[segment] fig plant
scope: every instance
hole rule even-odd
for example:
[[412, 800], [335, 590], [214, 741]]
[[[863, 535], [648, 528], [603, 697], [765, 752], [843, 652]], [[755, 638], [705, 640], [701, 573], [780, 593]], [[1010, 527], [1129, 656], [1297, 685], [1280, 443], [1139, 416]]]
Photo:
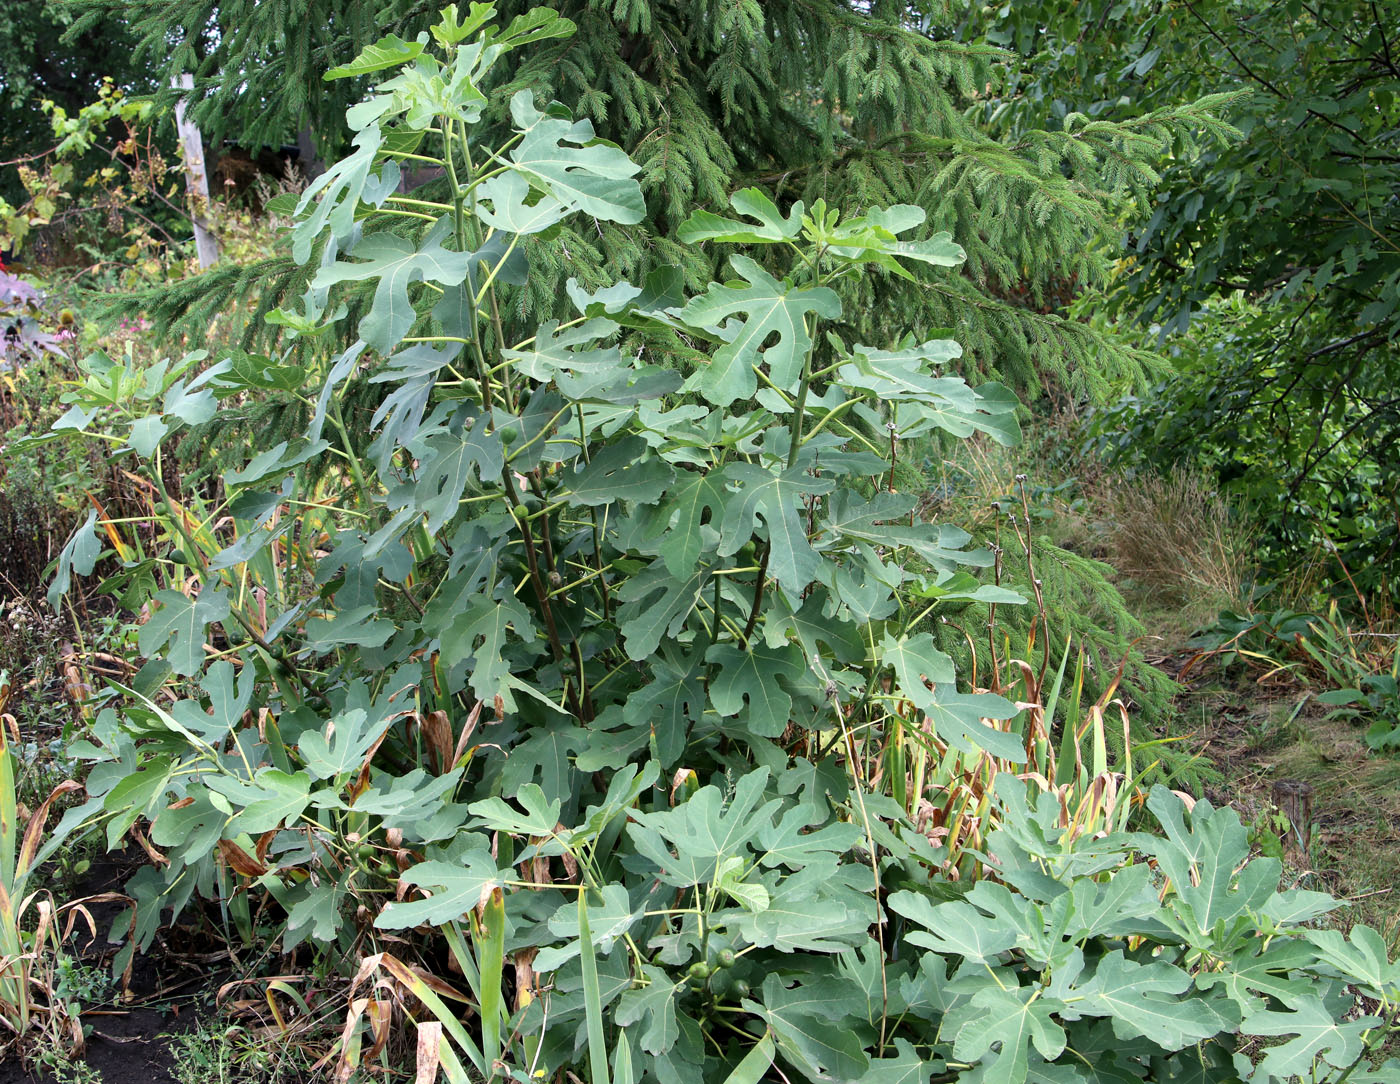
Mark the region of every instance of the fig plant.
[[[921, 520], [915, 498], [887, 486], [900, 442], [931, 432], [1015, 442], [1016, 402], [998, 385], [970, 386], [952, 370], [960, 347], [943, 334], [867, 346], [841, 338], [841, 280], [954, 273], [963, 253], [946, 233], [920, 237], [921, 210], [780, 206], [755, 188], [734, 194], [731, 216], [697, 210], [680, 231], [685, 243], [727, 245], [733, 278], [687, 293], [677, 270], [591, 292], [571, 282], [575, 318], [510, 335], [511, 292], [528, 278], [527, 251], [570, 215], [627, 225], [644, 211], [634, 163], [560, 106], [515, 93], [507, 142], [484, 147], [476, 136], [499, 57], [571, 26], [543, 8], [496, 29], [490, 5], [472, 4], [413, 42], [387, 37], [327, 76], [376, 80], [347, 116], [355, 148], [302, 194], [287, 243], [314, 272], [301, 309], [268, 314], [315, 349], [155, 364], [91, 357], [54, 436], [87, 434], [138, 480], [156, 530], [142, 537], [94, 512], [61, 555], [53, 597], [115, 550], [109, 588], [146, 615], [136, 646], [149, 662], [103, 711], [76, 753], [90, 762], [87, 803], [67, 814], [60, 832], [101, 824], [113, 845], [132, 832], [158, 859], [135, 878], [130, 954], [197, 894], [222, 906], [240, 937], [326, 954], [365, 984], [397, 990], [429, 1060], [452, 1079], [929, 1081], [969, 1073], [989, 1081], [1353, 1076], [1392, 1021], [1398, 977], [1371, 933], [1347, 941], [1305, 925], [1333, 905], [1315, 893], [1278, 893], [1278, 864], [1246, 861], [1243, 830], [1231, 813], [1154, 794], [1164, 836], [1075, 832], [1054, 793], [1040, 798], [1003, 769], [986, 881], [971, 886], [945, 878], [946, 853], [912, 823], [901, 749], [949, 747], [1036, 769], [1052, 736], [1001, 694], [964, 687], [927, 627], [949, 600], [1021, 601], [967, 571], [992, 561], [958, 527]], [[224, 468], [213, 484], [181, 486], [170, 449], [252, 397], [304, 411], [303, 432]], [[347, 1069], [384, 1049], [359, 1041], [378, 996], [353, 998], [341, 1056]], [[1237, 1051], [1239, 1035], [1294, 1036], [1253, 1067]], [[404, 193], [403, 162], [441, 169], [440, 180]], [[378, 391], [368, 420], [344, 410], [351, 387]], [[1344, 1019], [1348, 982], [1380, 1008]], [[450, 956], [460, 982], [428, 970]]]

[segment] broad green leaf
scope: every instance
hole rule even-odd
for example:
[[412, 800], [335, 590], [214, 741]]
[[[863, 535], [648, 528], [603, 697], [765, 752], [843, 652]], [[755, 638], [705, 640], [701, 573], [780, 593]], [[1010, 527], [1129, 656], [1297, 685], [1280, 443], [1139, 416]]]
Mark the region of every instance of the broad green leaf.
[[450, 343], [439, 346], [420, 342], [398, 351], [370, 379], [370, 384], [390, 384], [392, 389], [375, 410], [368, 428], [381, 434], [370, 448], [380, 472], [390, 473], [393, 454], [420, 433], [422, 420], [439, 374], [461, 352], [461, 344]]
[[84, 577], [91, 574], [102, 551], [102, 543], [95, 529], [97, 514], [96, 509], [89, 509], [86, 518], [63, 547], [60, 553], [54, 578], [47, 591], [47, 601], [56, 610], [70, 588], [73, 572]]
[[652, 681], [631, 694], [624, 704], [614, 706], [601, 714], [589, 731], [594, 740], [588, 753], [581, 754], [578, 760], [580, 770], [591, 771], [618, 766], [608, 762], [598, 731], [616, 728], [619, 718], [631, 737], [626, 740], [629, 752], [654, 742], [660, 768], [670, 768], [683, 756], [693, 727], [701, 721], [708, 700], [703, 683], [704, 669], [698, 660], [689, 657], [677, 658], [668, 653], [651, 659]]
[[821, 644], [839, 663], [848, 664], [864, 660], [866, 652], [857, 628], [853, 623], [825, 614], [827, 593], [819, 588], [808, 595], [795, 613], [784, 598], [777, 597], [765, 612], [763, 625], [765, 641], [770, 647], [777, 647], [789, 641], [798, 644], [810, 659], [822, 656]]
[[810, 809], [798, 805], [785, 813], [776, 824], [765, 827], [759, 836], [760, 853], [759, 860], [764, 867], [782, 865], [797, 869], [815, 865], [834, 871], [837, 859], [861, 841], [864, 836], [859, 826], [848, 822], [836, 821], [809, 831]]
[[[503, 31], [495, 32], [488, 29], [487, 36], [491, 42], [512, 49], [541, 40], [570, 37], [575, 31], [577, 26], [572, 21], [561, 16], [551, 8], [534, 7], [513, 18]], [[491, 9], [489, 5], [472, 3], [473, 18], [479, 8]]]
[[495, 14], [494, 4], [473, 1], [469, 6], [467, 18], [463, 21], [459, 15], [457, 3], [452, 3], [441, 9], [442, 20], [430, 28], [434, 38], [440, 45], [447, 46], [455, 45], [469, 38], [484, 26]]
[[[421, 768], [416, 768], [398, 776], [386, 774], [378, 775], [374, 783], [345, 807], [361, 813], [381, 817], [383, 827], [402, 827], [412, 834], [425, 822], [442, 810], [460, 783], [460, 771], [434, 775]], [[314, 799], [319, 806], [328, 807], [321, 793]]]
[[404, 64], [423, 53], [424, 46], [423, 42], [405, 42], [393, 34], [389, 34], [364, 48], [352, 62], [329, 69], [322, 77], [327, 81], [364, 75]]
[[604, 220], [627, 224], [639, 223], [645, 215], [645, 204], [640, 186], [633, 178], [640, 168], [619, 148], [597, 138], [591, 123], [587, 119], [574, 122], [539, 112], [533, 104], [531, 92], [522, 90], [511, 101], [512, 118], [524, 134], [520, 143], [510, 151], [511, 162], [537, 186], [565, 206]]
[[759, 189], [751, 187], [737, 191], [730, 196], [730, 203], [736, 212], [758, 221], [756, 225], [722, 217], [705, 210], [695, 210], [677, 230], [677, 239], [683, 244], [694, 244], [707, 241], [742, 244], [774, 243], [795, 238], [801, 232], [804, 204], [796, 201], [785, 220], [770, 198]]
[[[505, 449], [498, 429], [492, 427], [488, 418], [484, 414], [461, 428], [433, 434], [423, 441], [423, 462], [411, 492], [412, 506], [425, 517], [425, 527], [432, 532], [437, 531], [455, 516], [464, 491], [473, 476], [486, 483], [499, 479], [505, 460]], [[399, 498], [391, 494], [389, 508], [399, 507]]]
[[168, 389], [162, 403], [164, 413], [174, 416], [187, 425], [200, 425], [212, 418], [217, 410], [217, 403], [213, 388], [208, 386], [232, 369], [231, 362], [226, 360], [205, 370], [192, 380], [179, 382]]
[[523, 174], [507, 171], [481, 184], [477, 189], [477, 215], [486, 225], [509, 234], [528, 235], [546, 230], [568, 216], [572, 209], [563, 202], [531, 186]]
[[901, 437], [907, 439], [935, 427], [962, 438], [981, 430], [1006, 446], [1019, 441], [1019, 423], [1015, 420], [1016, 399], [1000, 385], [988, 384], [974, 390], [959, 376], [933, 376], [930, 369], [961, 356], [961, 346], [950, 340], [935, 340], [890, 351], [858, 346], [853, 349], [853, 362], [838, 369], [841, 384], [884, 402], [911, 405], [916, 413], [896, 412]]
[[839, 953], [861, 943], [868, 935], [870, 917], [848, 909], [842, 902], [812, 896], [797, 900], [780, 889], [761, 912], [742, 914], [737, 923], [745, 938], [756, 946], [788, 953], [798, 952]]
[[935, 904], [925, 895], [908, 889], [890, 894], [887, 903], [894, 911], [924, 928], [905, 935], [907, 941], [930, 949], [942, 955], [956, 955], [979, 962], [987, 962], [1016, 945], [1019, 931], [1011, 925], [990, 920], [970, 904], [958, 900]]
[[900, 241], [897, 236], [923, 223], [926, 214], [921, 207], [902, 204], [872, 210], [865, 215], [838, 222], [834, 228], [819, 227], [814, 218], [809, 220], [809, 236], [829, 246], [835, 254], [853, 262], [873, 262], [906, 278], [913, 278], [898, 262], [896, 256], [933, 266], [952, 267], [961, 265], [966, 258], [964, 250], [952, 240], [952, 235], [944, 230], [923, 241]]
[[228, 836], [242, 832], [254, 837], [278, 827], [292, 827], [310, 802], [310, 778], [306, 772], [287, 773], [271, 767], [263, 767], [258, 770], [251, 781], [234, 789], [228, 777], [210, 776], [208, 782], [210, 787], [243, 807], [229, 825]]
[[171, 431], [171, 427], [160, 414], [152, 414], [137, 419], [132, 424], [128, 439], [128, 446], [144, 459], [150, 459], [162, 440]]
[[[334, 884], [313, 884], [309, 882], [303, 888], [303, 893], [288, 910], [287, 918], [285, 947], [309, 937], [323, 944], [334, 943], [346, 920], [341, 912], [341, 906], [347, 894], [341, 886]], [[296, 933], [301, 935], [295, 938], [290, 936]]]
[[[342, 242], [349, 237], [354, 227], [356, 212], [361, 201], [378, 207], [397, 189], [401, 175], [397, 162], [386, 162], [374, 173], [376, 157], [384, 140], [379, 127], [372, 124], [358, 132], [354, 140], [355, 151], [333, 165], [306, 188], [295, 210], [298, 220], [292, 231], [292, 253], [297, 264], [305, 264], [310, 257], [314, 241], [329, 226], [334, 237]], [[301, 217], [319, 195], [319, 202], [309, 215]]]
[[[627, 932], [641, 918], [641, 912], [631, 906], [626, 886], [619, 883], [603, 885], [588, 907], [590, 934], [595, 948], [603, 955], [610, 953], [616, 940]], [[534, 962], [536, 970], [542, 972], [553, 971], [578, 956], [580, 949], [579, 911], [575, 901], [570, 900], [560, 906], [548, 920], [548, 929], [554, 936], [565, 940], [565, 945], [546, 947], [540, 951]]]
[[952, 267], [961, 265], [965, 259], [965, 253], [961, 246], [953, 242], [951, 233], [941, 231], [922, 241], [899, 241], [885, 247], [886, 251], [895, 256], [904, 259], [910, 259], [933, 266]]
[[1391, 962], [1387, 942], [1377, 931], [1363, 924], [1356, 924], [1347, 936], [1334, 929], [1308, 929], [1302, 935], [1315, 946], [1321, 959], [1335, 967], [1350, 981], [1367, 985], [1377, 992], [1389, 990], [1400, 984], [1400, 963]]
[[1205, 989], [1218, 986], [1246, 1013], [1266, 1007], [1262, 998], [1271, 998], [1288, 1005], [1296, 1004], [1299, 999], [1309, 996], [1310, 986], [1298, 982], [1294, 973], [1316, 964], [1317, 953], [1306, 941], [1276, 939], [1263, 949], [1257, 939], [1251, 939], [1250, 943], [1225, 962], [1223, 967], [1200, 972], [1194, 980], [1198, 988]]
[[744, 281], [737, 285], [712, 284], [706, 292], [691, 299], [679, 315], [682, 321], [695, 329], [713, 329], [724, 341], [700, 375], [699, 388], [707, 400], [723, 408], [737, 399], [751, 400], [758, 386], [754, 366], [767, 364], [771, 381], [782, 390], [795, 391], [811, 344], [807, 313], [834, 320], [842, 312], [838, 295], [827, 287], [799, 287], [777, 280], [750, 258], [734, 254], [729, 262]]
[[639, 437], [633, 436], [612, 442], [596, 453], [586, 463], [580, 460], [572, 471], [563, 472], [562, 480], [570, 504], [594, 507], [624, 501], [642, 504], [653, 504], [664, 495], [674, 478], [674, 470], [662, 460], [648, 454], [647, 444]]
[[803, 673], [802, 653], [791, 644], [775, 649], [760, 643], [751, 644], [745, 651], [729, 643], [713, 645], [706, 654], [706, 661], [719, 667], [718, 672], [710, 681], [710, 696], [713, 707], [723, 717], [743, 716], [742, 724], [750, 733], [763, 737], [779, 737], [791, 720], [792, 698], [779, 684], [779, 678], [794, 680]]
[[284, 474], [298, 466], [313, 459], [330, 447], [329, 442], [319, 439], [308, 442], [299, 439], [291, 442], [283, 441], [258, 454], [243, 468], [227, 472], [224, 477], [228, 485], [238, 487], [255, 485]]
[[1337, 910], [1343, 903], [1327, 893], [1300, 889], [1291, 889], [1272, 895], [1259, 910], [1262, 915], [1282, 925], [1306, 923]]
[[134, 822], [136, 817], [148, 814], [155, 803], [164, 799], [169, 787], [174, 766], [168, 756], [153, 757], [138, 771], [126, 774], [103, 797], [103, 808], [110, 812], [127, 814], [125, 821], [117, 830], [117, 838]]
[[724, 1084], [760, 1084], [774, 1060], [776, 1049], [771, 1031], [765, 1031], [764, 1035], [745, 1055], [724, 1082]]
[[541, 699], [533, 686], [512, 676], [509, 680], [516, 689], [535, 700], [531, 707], [542, 706], [552, 713], [548, 719], [535, 722], [527, 731], [528, 736], [511, 747], [508, 758], [500, 773], [500, 785], [505, 793], [523, 793], [526, 787], [536, 780], [546, 800], [568, 802], [577, 795], [580, 784], [574, 765], [576, 754], [586, 746], [588, 733], [551, 701]]
[[561, 388], [572, 378], [589, 384], [600, 379], [617, 378], [627, 370], [616, 345], [598, 346], [594, 344], [615, 334], [620, 326], [609, 319], [593, 318], [576, 327], [558, 331], [558, 321], [548, 321], [538, 328], [533, 343], [522, 349], [506, 349], [502, 355], [513, 362], [516, 370], [539, 382], [562, 381]]
[[609, 781], [607, 791], [600, 804], [590, 805], [587, 810], [585, 819], [573, 828], [572, 837], [574, 841], [586, 841], [594, 839], [635, 804], [641, 795], [656, 784], [660, 776], [660, 770], [655, 761], [650, 761], [639, 772], [636, 765], [627, 765], [613, 774]]
[[549, 801], [540, 787], [532, 782], [520, 788], [514, 799], [526, 810], [523, 816], [499, 797], [494, 796], [468, 805], [468, 811], [480, 819], [480, 826], [496, 831], [503, 831], [515, 834], [541, 837], [553, 835], [559, 822], [562, 805], [560, 800]]
[[1212, 944], [1216, 925], [1263, 906], [1277, 891], [1281, 864], [1276, 859], [1260, 858], [1243, 865], [1249, 850], [1247, 832], [1236, 813], [1228, 808], [1215, 809], [1208, 801], [1199, 802], [1191, 812], [1189, 829], [1184, 819], [1185, 807], [1181, 799], [1160, 785], [1151, 791], [1147, 804], [1162, 826], [1164, 837], [1143, 837], [1143, 848], [1155, 857], [1162, 872], [1172, 880], [1172, 893], [1165, 901], [1183, 921], [1194, 942], [1204, 947]]
[[442, 661], [449, 666], [468, 658], [474, 659], [470, 685], [478, 698], [489, 704], [498, 695], [502, 697], [507, 711], [515, 711], [514, 687], [509, 661], [502, 657], [509, 630], [513, 628], [517, 637], [528, 642], [534, 638], [535, 630], [529, 614], [518, 600], [512, 596], [500, 602], [478, 597], [440, 638]]
[[805, 974], [774, 974], [765, 976], [761, 992], [764, 1003], [770, 1008], [788, 1012], [795, 1011], [823, 1018], [834, 1024], [847, 1024], [865, 1014], [866, 999], [863, 993], [855, 989], [841, 976], [823, 968], [807, 970]]
[[663, 561], [658, 559], [642, 571], [633, 576], [618, 589], [617, 596], [623, 603], [617, 615], [628, 657], [637, 661], [647, 659], [657, 651], [663, 637], [676, 635], [694, 609], [709, 581], [709, 568], [700, 568], [684, 579], [675, 578], [667, 571]]
[[503, 879], [488, 851], [483, 849], [469, 850], [453, 862], [437, 861], [421, 862], [400, 874], [400, 883], [432, 890], [427, 899], [388, 903], [375, 919], [375, 927], [381, 929], [408, 929], [422, 924], [441, 925], [458, 920], [482, 903], [485, 894], [502, 883]]
[[207, 858], [215, 849], [220, 838], [226, 835], [230, 837], [242, 829], [230, 825], [228, 813], [213, 802], [208, 794], [197, 790], [192, 794], [188, 793], [184, 796], [193, 799], [189, 804], [175, 808], [167, 807], [153, 811], [150, 827], [151, 843], [166, 850], [166, 855], [174, 863], [197, 863]]
[[313, 778], [319, 780], [335, 780], [360, 767], [366, 755], [387, 725], [385, 720], [371, 720], [368, 712], [361, 708], [351, 708], [326, 723], [324, 730], [311, 730], [303, 734], [298, 743], [307, 767]]
[[896, 638], [887, 634], [880, 646], [880, 657], [882, 662], [893, 667], [902, 689], [919, 706], [921, 701], [915, 698], [918, 689], [928, 682], [938, 684], [954, 682], [956, 676], [951, 658], [935, 647], [931, 634], [924, 633], [911, 637], [906, 635]]
[[674, 1046], [679, 1036], [679, 1029], [675, 999], [682, 984], [673, 982], [664, 970], [649, 964], [642, 964], [641, 971], [648, 984], [629, 989], [622, 994], [616, 1012], [617, 1022], [625, 1028], [646, 1021], [639, 1038], [642, 1050], [653, 1055], [664, 1054]]
[[1091, 979], [1078, 985], [1072, 1009], [1079, 1014], [1112, 1017], [1115, 1034], [1127, 1038], [1140, 1035], [1169, 1051], [1175, 1051], [1230, 1029], [1234, 1021], [1222, 1015], [1219, 1007], [1230, 1007], [1232, 1002], [1195, 997], [1179, 998], [1192, 984], [1191, 975], [1163, 960], [1140, 964], [1126, 958], [1121, 950], [1114, 950], [1100, 959]]
[[1051, 1015], [1062, 1006], [1053, 998], [1039, 996], [1042, 992], [1037, 986], [984, 989], [975, 994], [968, 1009], [958, 1014], [960, 1021], [954, 1041], [953, 1055], [959, 1060], [985, 1063], [985, 1072], [981, 1078], [993, 1084], [1024, 1084], [1027, 1078], [1031, 1046], [1047, 1061], [1053, 1061], [1064, 1051], [1067, 1035]]
[[337, 611], [325, 617], [316, 617], [307, 621], [305, 647], [313, 652], [327, 652], [342, 646], [380, 647], [398, 630], [393, 621], [379, 618], [380, 606], [370, 603], [347, 610]]
[[665, 535], [659, 546], [659, 551], [668, 570], [677, 578], [683, 578], [694, 572], [705, 545], [704, 528], [708, 527], [717, 533], [723, 518], [729, 496], [724, 486], [721, 472], [693, 472], [684, 473], [680, 484], [671, 489], [659, 512], [659, 519], [667, 525]]
[[1241, 1034], [1273, 1037], [1294, 1036], [1286, 1042], [1267, 1047], [1261, 1060], [1250, 1077], [1250, 1081], [1285, 1080], [1298, 1077], [1311, 1079], [1319, 1059], [1340, 1070], [1360, 1058], [1364, 1049], [1364, 1033], [1382, 1022], [1368, 1015], [1348, 1020], [1338, 1019], [1316, 995], [1298, 1002], [1293, 1012], [1259, 1011], [1247, 1016], [1240, 1027]]
[[748, 871], [746, 860], [735, 855], [722, 860], [718, 866], [715, 882], [716, 887], [742, 906], [746, 910], [753, 913], [762, 912], [770, 906], [771, 900], [767, 887], [760, 883], [748, 880], [745, 875]]
[[157, 657], [162, 648], [175, 673], [184, 676], [193, 676], [203, 669], [207, 625], [224, 620], [232, 613], [227, 597], [212, 586], [206, 586], [193, 601], [179, 591], [165, 590], [157, 592], [152, 599], [159, 605], [140, 629], [137, 642], [141, 653], [149, 658]]
[[[829, 532], [846, 543], [853, 540], [887, 548], [907, 547], [928, 563], [942, 570], [950, 570], [959, 565], [987, 564], [990, 560], [986, 551], [969, 551], [965, 548], [972, 538], [967, 532], [951, 524], [909, 523], [909, 514], [916, 503], [911, 496], [878, 492], [869, 500], [845, 488], [835, 491], [826, 503], [819, 523], [824, 533]], [[999, 597], [988, 601], [1024, 601], [1021, 597], [1008, 592], [1009, 598]]]
[[896, 1055], [892, 1057], [881, 1057], [872, 1059], [866, 1074], [859, 1078], [856, 1084], [929, 1084], [932, 1076], [941, 1067], [937, 1061], [923, 1058], [907, 1039], [897, 1037], [894, 1042]]
[[985, 725], [983, 718], [1010, 718], [1017, 713], [1016, 707], [1001, 697], [987, 694], [961, 695], [953, 688], [955, 676], [951, 659], [935, 647], [931, 634], [903, 635], [897, 638], [887, 633], [879, 649], [882, 663], [893, 666], [900, 691], [933, 723], [937, 735], [955, 747], [968, 752], [982, 750], [1018, 763], [1026, 758], [1021, 740], [1016, 735]]
[[1358, 1084], [1400, 1084], [1400, 1059], [1391, 1058], [1378, 1067], [1372, 1068], [1364, 1064], [1359, 1065], [1350, 1078]]
[[761, 767], [740, 777], [732, 799], [727, 803], [718, 787], [703, 786], [694, 796], [673, 809], [660, 812], [633, 812], [627, 831], [638, 851], [660, 869], [658, 876], [664, 883], [685, 887], [712, 882], [721, 859], [739, 854], [770, 819], [779, 804], [778, 799], [762, 800], [769, 772]]
[[1144, 862], [1117, 870], [1106, 882], [1086, 878], [1075, 882], [1070, 893], [1071, 907], [1064, 929], [1064, 935], [1077, 940], [1094, 936], [1124, 936], [1141, 930], [1142, 920], [1155, 916], [1160, 906], [1150, 867]]
[[777, 475], [753, 463], [731, 463], [724, 470], [725, 482], [738, 486], [738, 491], [729, 500], [721, 527], [720, 556], [731, 556], [753, 537], [756, 521], [762, 519], [767, 530], [769, 550], [769, 574], [795, 599], [813, 582], [821, 565], [821, 559], [808, 540], [803, 512], [806, 497], [830, 492], [836, 486], [833, 479], [813, 477], [804, 467], [795, 466]]
[[244, 714], [250, 706], [255, 690], [254, 676], [250, 668], [244, 667], [235, 686], [233, 665], [227, 660], [221, 660], [208, 667], [201, 680], [202, 687], [210, 702], [207, 711], [198, 699], [181, 699], [170, 706], [168, 715], [188, 734], [193, 734], [211, 746], [220, 747], [234, 731], [242, 727]]
[[410, 283], [424, 281], [453, 286], [463, 283], [473, 254], [448, 250], [441, 242], [442, 229], [434, 229], [419, 246], [407, 238], [385, 232], [370, 235], [355, 245], [349, 254], [365, 262], [357, 263], [337, 262], [318, 271], [312, 283], [314, 288], [321, 289], [346, 281], [379, 280], [370, 310], [359, 325], [359, 335], [369, 346], [382, 353], [389, 353], [408, 332], [418, 317], [408, 293]]
[[[744, 1009], [765, 1021], [782, 1057], [814, 1081], [856, 1079], [867, 1070], [869, 1063], [861, 1038], [853, 1032], [832, 1025], [828, 1019], [803, 1010], [784, 1006], [781, 996], [781, 980], [771, 974], [764, 982], [764, 1005], [748, 1000], [740, 1003]], [[777, 1008], [768, 1007], [770, 1000]]]

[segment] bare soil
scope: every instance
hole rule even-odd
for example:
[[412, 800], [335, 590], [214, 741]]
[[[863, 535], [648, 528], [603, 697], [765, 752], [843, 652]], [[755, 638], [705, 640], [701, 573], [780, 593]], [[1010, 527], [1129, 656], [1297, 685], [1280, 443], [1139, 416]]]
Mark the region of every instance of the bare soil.
[[[180, 943], [190, 939], [175, 930], [169, 939], [159, 938], [149, 954], [136, 956], [127, 990], [114, 983], [110, 1001], [85, 1008], [82, 1019], [88, 1039], [82, 1061], [99, 1075], [102, 1084], [180, 1084], [172, 1073], [171, 1037], [195, 1025], [223, 976], [209, 964], [210, 953], [194, 951], [202, 946]], [[108, 940], [110, 929], [123, 910], [121, 903], [105, 902], [91, 905], [99, 936], [89, 940], [86, 929], [72, 939], [71, 949], [84, 964], [108, 969], [121, 944]], [[141, 860], [135, 855], [117, 854], [106, 857], [94, 866], [75, 893], [75, 898], [117, 891]], [[0, 1084], [73, 1084], [38, 1066], [13, 1057], [0, 1062]]]
[[[1207, 670], [1189, 672], [1179, 702], [1182, 729], [1190, 729], [1195, 748], [1214, 765], [1222, 777], [1205, 794], [1214, 804], [1234, 806], [1246, 824], [1265, 824], [1273, 809], [1273, 788], [1277, 782], [1294, 781], [1311, 786], [1313, 794], [1312, 842], [1307, 855], [1291, 854], [1285, 875], [1291, 885], [1330, 892], [1350, 905], [1336, 916], [1343, 927], [1360, 921], [1376, 928], [1392, 943], [1400, 932], [1400, 758], [1369, 751], [1363, 739], [1363, 728], [1349, 721], [1328, 718], [1329, 709], [1318, 704], [1309, 691], [1296, 685], [1260, 685], [1249, 672], [1224, 674]], [[1164, 669], [1178, 674], [1187, 656], [1164, 660]]]

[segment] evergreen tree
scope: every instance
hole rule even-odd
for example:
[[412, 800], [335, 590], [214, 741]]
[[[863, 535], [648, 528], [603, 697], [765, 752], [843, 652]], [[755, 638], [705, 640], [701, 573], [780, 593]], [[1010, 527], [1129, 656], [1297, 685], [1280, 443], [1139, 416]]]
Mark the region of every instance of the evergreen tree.
[[[80, 29], [73, 26], [73, 12], [55, 0], [33, 0], [29, 2], [0, 5], [0, 159], [11, 165], [47, 151], [56, 143], [49, 116], [42, 111], [41, 103], [48, 99], [72, 115], [95, 98], [104, 77], [110, 77], [126, 91], [149, 90], [150, 72], [131, 61], [131, 35], [117, 11], [90, 14]], [[0, 172], [0, 198], [18, 203], [26, 197], [16, 170]]]
[[[602, 136], [622, 145], [642, 166], [649, 217], [635, 226], [589, 224], [532, 246], [532, 293], [514, 298], [519, 314], [532, 320], [555, 313], [568, 276], [592, 285], [698, 257], [674, 244], [672, 230], [694, 206], [723, 211], [729, 192], [755, 184], [785, 203], [820, 198], [846, 214], [903, 201], [926, 209], [928, 232], [949, 231], [968, 253], [964, 274], [929, 287], [883, 275], [850, 300], [851, 334], [870, 342], [909, 327], [921, 336], [949, 328], [965, 346], [964, 371], [1005, 381], [1030, 399], [1049, 388], [1101, 399], [1116, 382], [1142, 383], [1158, 364], [1151, 354], [1063, 313], [1065, 303], [1087, 286], [1103, 282], [1111, 267], [1117, 217], [1129, 203], [1144, 201], [1165, 154], [1186, 150], [1200, 134], [1221, 132], [1211, 100], [1145, 112], [1125, 122], [1071, 117], [1058, 125], [994, 136], [992, 121], [1018, 91], [1012, 56], [916, 5], [815, 0], [561, 0], [557, 7], [578, 25], [577, 35], [524, 51], [504, 90], [529, 86], [542, 99], [578, 100]], [[321, 83], [324, 69], [349, 59], [386, 30], [408, 40], [437, 15], [432, 5], [410, 0], [344, 2], [337, 0], [142, 0], [121, 3], [152, 61], [163, 60], [170, 73], [193, 70], [204, 97], [194, 114], [215, 139], [227, 135], [244, 144], [283, 140], [302, 127], [335, 132], [352, 83]], [[289, 291], [300, 287], [300, 275], [286, 262], [211, 277], [163, 299], [148, 295], [142, 302], [191, 331], [250, 282], [281, 274]], [[521, 0], [502, 0], [502, 20], [534, 6]], [[82, 0], [92, 19], [116, 0]], [[691, 265], [687, 277], [698, 283], [715, 268]]]
[[[1134, 223], [1117, 302], [1122, 316], [1151, 324], [1181, 361], [1179, 377], [1112, 420], [1126, 452], [1165, 464], [1184, 459], [1215, 471], [1227, 489], [1244, 498], [1263, 522], [1266, 575], [1287, 572], [1313, 556], [1344, 599], [1355, 589], [1400, 591], [1393, 569], [1400, 542], [1400, 501], [1394, 481], [1400, 463], [1400, 203], [1400, 31], [1394, 6], [1363, 0], [1168, 0], [1093, 0], [1070, 7], [1051, 0], [1006, 8], [993, 34], [1026, 55], [1017, 107], [1000, 118], [1004, 138], [1039, 130], [1070, 111], [1133, 116], [1214, 88], [1236, 92], [1229, 115], [1243, 136], [1207, 153], [1178, 156], [1165, 168], [1153, 212]], [[1091, 32], [1115, 48], [1082, 51], [1075, 45]]]

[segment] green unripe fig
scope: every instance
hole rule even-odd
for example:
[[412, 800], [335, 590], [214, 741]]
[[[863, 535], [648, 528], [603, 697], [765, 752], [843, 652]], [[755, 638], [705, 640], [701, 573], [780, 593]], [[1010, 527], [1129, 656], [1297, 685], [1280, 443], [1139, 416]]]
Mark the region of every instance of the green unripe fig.
[[360, 844], [356, 851], [357, 856], [361, 859], [367, 862], [374, 860], [377, 855], [376, 849], [370, 843], [366, 842]]
[[519, 430], [513, 427], [503, 428], [500, 432], [500, 439], [505, 446], [509, 446], [513, 444], [518, 440], [520, 435]]
[[731, 988], [731, 992], [734, 997], [741, 999], [747, 997], [750, 992], [750, 986], [748, 982], [742, 979], [734, 980]]
[[688, 976], [692, 979], [702, 982], [709, 977], [711, 970], [708, 964], [703, 961], [696, 961], [688, 968]]
[[513, 516], [518, 520], [522, 520], [528, 517], [529, 511], [524, 503], [517, 503], [512, 509]]
[[736, 961], [736, 955], [731, 949], [722, 949], [717, 954], [716, 959], [716, 963], [719, 968], [727, 969], [733, 967]]
[[400, 871], [391, 861], [385, 860], [378, 863], [375, 871], [382, 877], [388, 879], [395, 879]]

